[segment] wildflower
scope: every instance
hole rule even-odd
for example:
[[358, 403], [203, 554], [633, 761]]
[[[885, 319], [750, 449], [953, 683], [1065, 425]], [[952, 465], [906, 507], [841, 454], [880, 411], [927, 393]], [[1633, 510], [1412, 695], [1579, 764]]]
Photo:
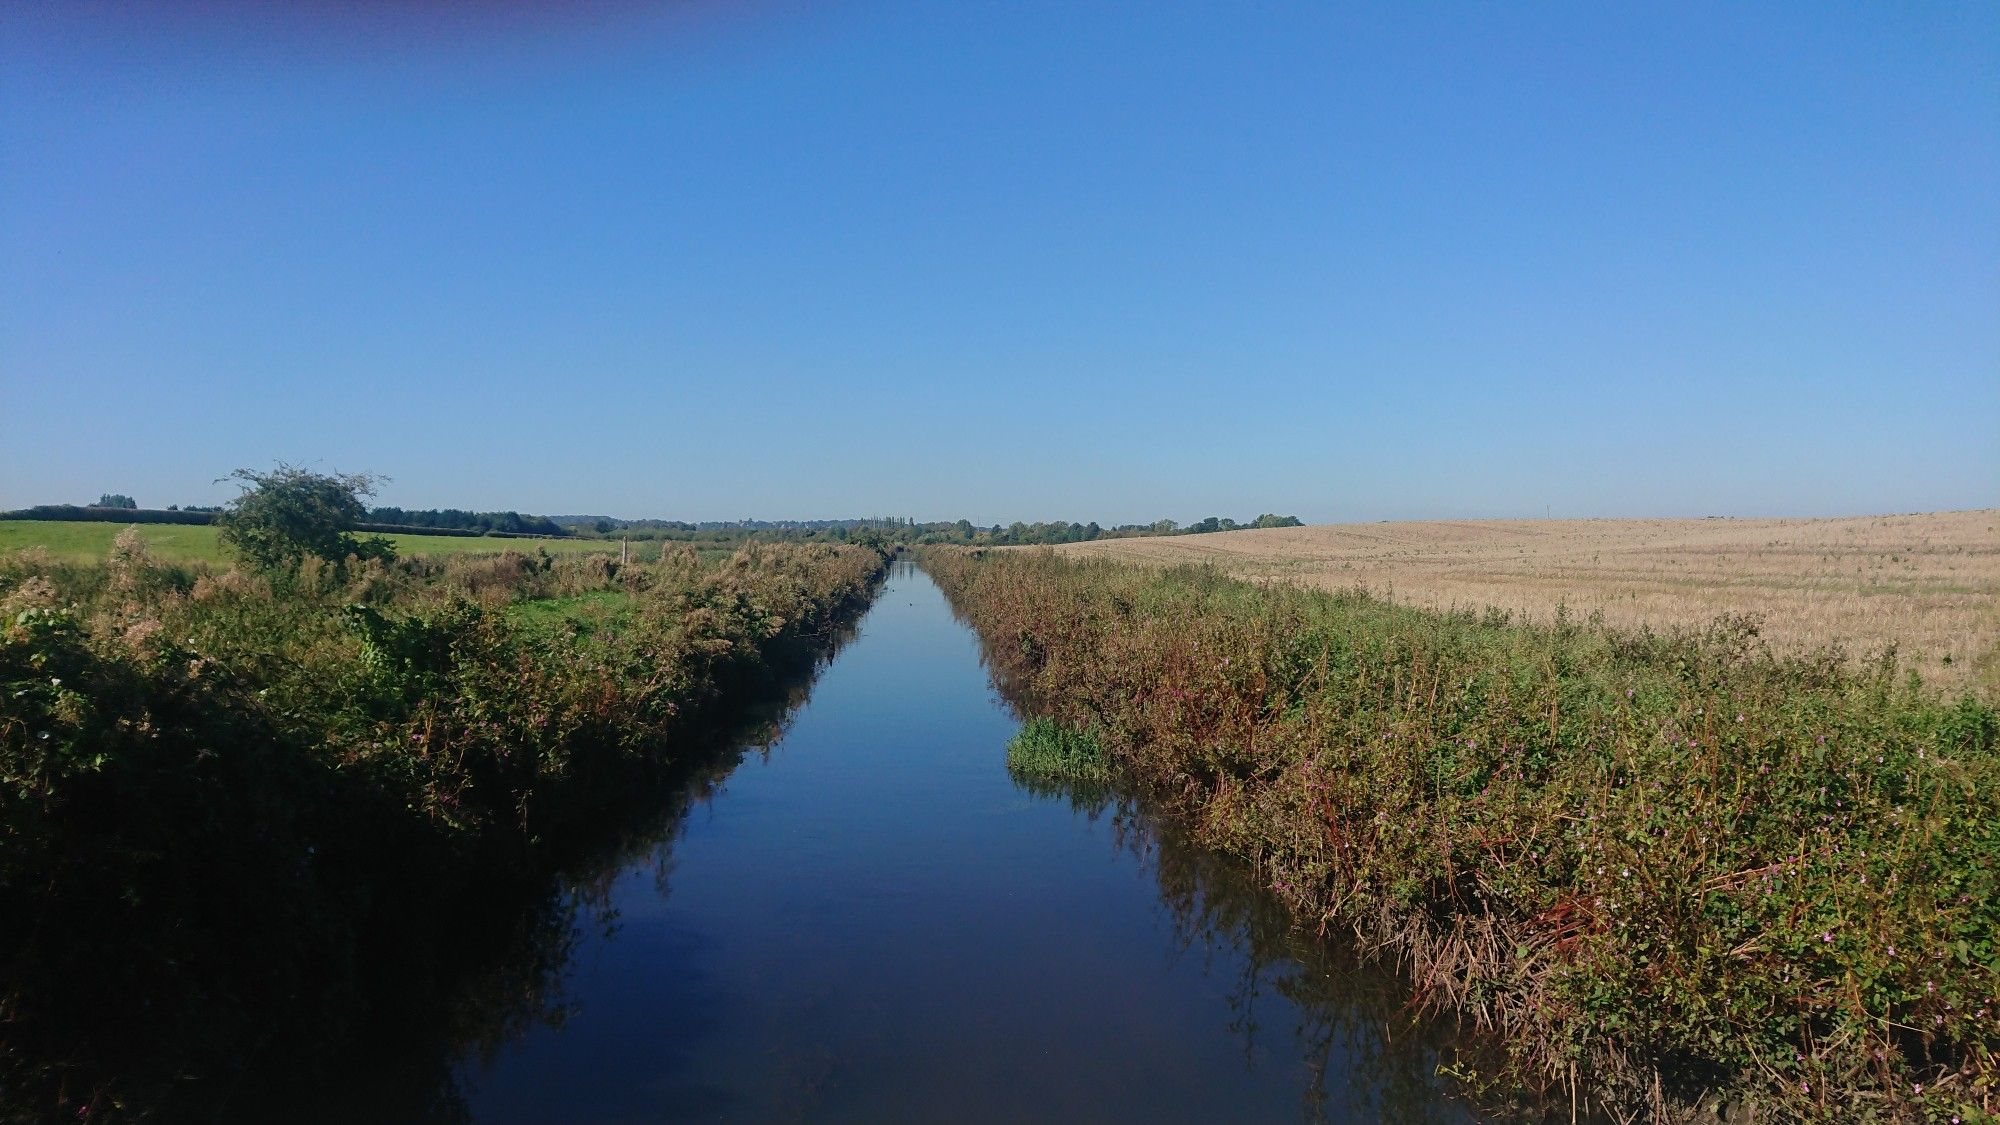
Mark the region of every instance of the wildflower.
[[1823, 943], [1830, 943], [1834, 940], [1833, 935], [1829, 932], [1823, 932], [1821, 936]]

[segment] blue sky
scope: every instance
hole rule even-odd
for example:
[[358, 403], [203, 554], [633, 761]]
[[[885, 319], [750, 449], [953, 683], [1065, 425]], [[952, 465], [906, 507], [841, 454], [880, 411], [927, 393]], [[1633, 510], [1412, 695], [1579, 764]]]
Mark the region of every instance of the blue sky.
[[1144, 520], [1285, 511], [1313, 521], [1456, 517], [1871, 513], [2000, 505], [2000, 5], [1239, 5], [861, 3], [640, 6], [599, 1], [548, 14], [521, 3], [473, 17], [438, 5], [34, 4], [0, 6], [0, 507], [128, 492], [147, 505], [224, 500], [228, 470], [289, 462], [389, 475], [385, 503], [692, 518], [912, 515], [920, 518]]

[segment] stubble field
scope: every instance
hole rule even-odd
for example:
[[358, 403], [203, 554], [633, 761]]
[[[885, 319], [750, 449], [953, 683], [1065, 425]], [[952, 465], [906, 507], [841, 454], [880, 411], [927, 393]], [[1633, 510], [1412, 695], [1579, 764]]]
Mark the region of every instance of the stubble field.
[[1961, 512], [1821, 519], [1489, 520], [1328, 525], [1065, 544], [1059, 552], [1156, 565], [1208, 563], [1238, 577], [1332, 588], [1362, 587], [1402, 602], [1438, 608], [1494, 606], [1546, 622], [1562, 607], [1579, 619], [1597, 613], [1613, 627], [1701, 625], [1723, 614], [1748, 613], [1763, 619], [1762, 635], [1781, 651], [1798, 652], [1836, 646], [1860, 657], [1896, 645], [1900, 658], [1937, 686], [2000, 695], [2000, 509]]

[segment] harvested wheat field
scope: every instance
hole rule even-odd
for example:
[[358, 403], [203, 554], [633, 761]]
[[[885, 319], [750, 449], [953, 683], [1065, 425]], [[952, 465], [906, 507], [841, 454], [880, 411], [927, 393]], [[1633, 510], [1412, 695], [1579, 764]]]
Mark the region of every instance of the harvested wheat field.
[[1240, 577], [1340, 588], [1359, 586], [1404, 602], [1435, 607], [1499, 607], [1546, 621], [1562, 605], [1578, 617], [1598, 613], [1613, 626], [1701, 624], [1725, 613], [1752, 613], [1763, 619], [1763, 635], [1781, 650], [1798, 651], [1837, 646], [1860, 656], [1894, 644], [1903, 660], [1934, 684], [2000, 695], [2000, 509], [1961, 512], [1823, 519], [1487, 520], [1327, 525], [1065, 544], [1059, 552], [1152, 564], [1209, 563]]

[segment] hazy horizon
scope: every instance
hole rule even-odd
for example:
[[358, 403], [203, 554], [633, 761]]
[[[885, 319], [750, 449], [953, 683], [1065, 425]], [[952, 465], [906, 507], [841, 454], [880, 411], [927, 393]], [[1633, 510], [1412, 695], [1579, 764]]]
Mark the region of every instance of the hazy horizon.
[[287, 463], [388, 476], [379, 504], [690, 520], [858, 518], [1126, 523], [1283, 513], [1314, 523], [1449, 518], [1816, 516], [1983, 509], [2000, 503], [2000, 7], [1970, 4], [1896, 8], [1285, 7], [857, 4], [633, 5], [453, 12], [416, 5], [264, 7], [216, 0], [180, 6], [0, 4], [0, 509], [126, 493], [149, 506], [227, 501], [227, 472]]

